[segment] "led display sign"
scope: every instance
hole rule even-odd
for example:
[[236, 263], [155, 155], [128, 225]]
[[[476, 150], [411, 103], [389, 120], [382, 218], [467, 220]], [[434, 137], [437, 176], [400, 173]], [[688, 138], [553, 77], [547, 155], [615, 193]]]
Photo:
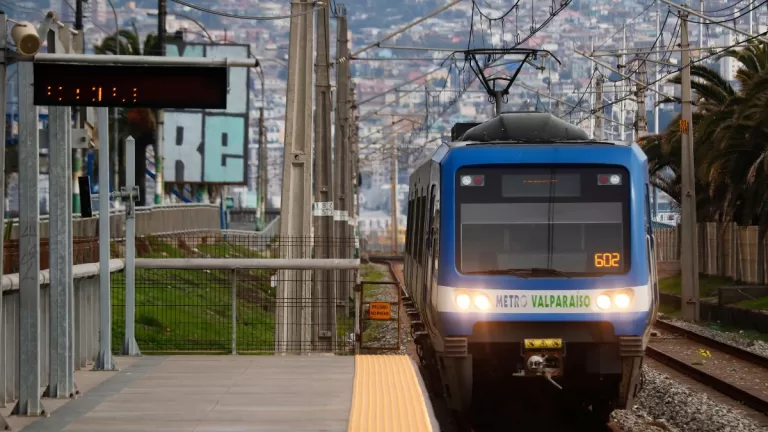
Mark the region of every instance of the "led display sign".
[[227, 82], [228, 72], [226, 67], [152, 66], [85, 65], [77, 64], [36, 63], [34, 67], [34, 104], [40, 106], [72, 106], [201, 109], [225, 109], [227, 105]]

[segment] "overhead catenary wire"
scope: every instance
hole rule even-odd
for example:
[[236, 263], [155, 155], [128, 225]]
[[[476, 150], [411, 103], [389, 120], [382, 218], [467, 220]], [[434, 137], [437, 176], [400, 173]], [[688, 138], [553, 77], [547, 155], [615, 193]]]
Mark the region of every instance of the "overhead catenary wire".
[[[723, 53], [746, 43], [750, 41], [755, 40], [763, 36], [768, 35], [768, 31], [765, 31], [739, 42], [733, 44], [716, 52], [707, 55], [695, 60], [690, 61], [689, 65], [693, 65], [701, 62], [713, 57], [715, 57]], [[687, 65], [682, 65], [673, 72], [666, 74], [651, 82], [644, 84], [644, 88], [648, 88], [657, 83], [661, 82], [682, 71]], [[630, 96], [623, 97], [601, 106], [592, 111], [596, 111], [609, 107], [629, 98], [633, 95], [628, 95]], [[590, 117], [586, 117], [576, 124], [579, 124], [588, 118]]]
[[716, 18], [724, 18], [723, 20], [717, 21], [712, 20], [702, 21], [693, 20], [689, 18], [685, 18], [687, 22], [695, 24], [721, 24], [733, 21], [751, 13], [755, 10], [764, 5], [768, 2], [764, 0], [763, 2], [755, 6], [748, 10], [741, 9], [739, 12], [743, 12], [739, 15], [730, 17], [725, 17], [721, 16]]
[[322, 2], [316, 1], [306, 4], [310, 4], [314, 6], [311, 10], [294, 14], [275, 16], [253, 16], [234, 14], [218, 11], [204, 7], [182, 0], [170, 0], [176, 3], [199, 11], [216, 15], [229, 18], [258, 21], [267, 21], [289, 19], [313, 13], [317, 10], [317, 6]]

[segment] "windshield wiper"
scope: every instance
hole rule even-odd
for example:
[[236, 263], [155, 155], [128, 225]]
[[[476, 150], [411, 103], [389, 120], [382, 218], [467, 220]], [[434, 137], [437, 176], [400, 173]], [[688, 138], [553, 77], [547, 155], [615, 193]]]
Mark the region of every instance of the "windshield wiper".
[[518, 268], [496, 269], [492, 269], [477, 271], [466, 272], [465, 274], [483, 274], [496, 275], [505, 274], [514, 275], [519, 277], [526, 278], [533, 276], [536, 273], [540, 274], [555, 275], [568, 278], [571, 278], [571, 276], [557, 269], [536, 267], [531, 267], [527, 268]]

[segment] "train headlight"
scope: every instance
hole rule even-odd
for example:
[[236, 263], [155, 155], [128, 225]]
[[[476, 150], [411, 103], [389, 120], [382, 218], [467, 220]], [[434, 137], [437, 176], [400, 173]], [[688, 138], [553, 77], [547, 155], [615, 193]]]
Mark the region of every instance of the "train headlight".
[[464, 310], [468, 309], [471, 303], [471, 300], [469, 295], [465, 293], [461, 293], [456, 296], [456, 303], [459, 308]]
[[617, 307], [621, 309], [627, 308], [630, 304], [631, 303], [631, 299], [629, 295], [626, 293], [622, 292], [617, 294], [614, 297], [614, 302]]
[[620, 310], [627, 309], [632, 304], [634, 293], [631, 289], [618, 289], [616, 290], [606, 291], [600, 294], [597, 298], [596, 303], [598, 307], [603, 310]]
[[612, 303], [611, 300], [610, 296], [609, 296], [605, 294], [600, 294], [597, 298], [596, 304], [600, 309], [604, 309], [605, 310], [610, 308]]
[[490, 306], [490, 302], [489, 297], [482, 293], [480, 293], [474, 296], [474, 303], [477, 308], [483, 311], [489, 310]]

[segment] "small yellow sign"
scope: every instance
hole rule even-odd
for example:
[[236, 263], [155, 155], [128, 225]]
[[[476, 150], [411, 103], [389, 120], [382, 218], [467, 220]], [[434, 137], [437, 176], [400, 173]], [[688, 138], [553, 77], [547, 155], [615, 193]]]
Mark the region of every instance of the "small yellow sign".
[[386, 302], [371, 302], [369, 306], [369, 313], [370, 319], [375, 320], [387, 320], [391, 319], [391, 307], [390, 303]]
[[563, 347], [562, 339], [524, 339], [524, 349], [559, 349]]

